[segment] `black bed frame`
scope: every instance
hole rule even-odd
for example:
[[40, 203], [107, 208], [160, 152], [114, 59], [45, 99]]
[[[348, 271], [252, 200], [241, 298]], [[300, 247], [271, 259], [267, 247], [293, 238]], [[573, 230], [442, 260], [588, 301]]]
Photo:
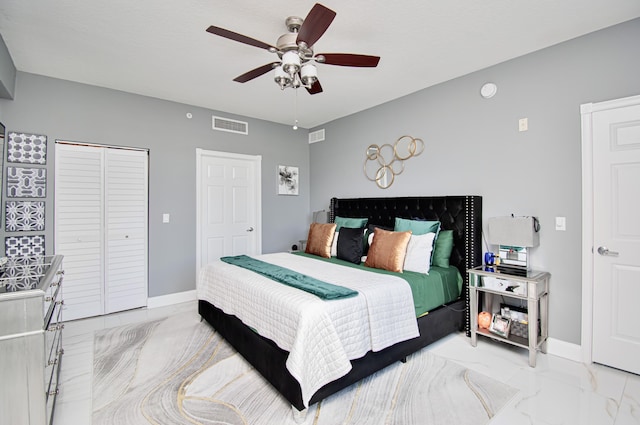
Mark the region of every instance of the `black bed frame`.
[[[482, 200], [481, 196], [438, 196], [434, 197], [416, 197], [331, 199], [330, 221], [334, 221], [335, 217], [367, 217], [370, 223], [393, 228], [395, 217], [441, 221], [443, 230], [453, 230], [454, 246], [450, 263], [459, 269], [464, 279], [463, 294], [460, 299], [441, 307], [418, 319], [419, 337], [399, 343], [378, 352], [368, 352], [364, 357], [351, 361], [352, 369], [347, 375], [325, 385], [314, 394], [309, 404], [313, 404], [406, 357], [446, 335], [465, 329], [469, 337], [469, 302], [467, 289], [468, 279], [466, 270], [481, 264]], [[286, 361], [289, 353], [278, 347], [274, 342], [259, 335], [243, 324], [237, 317], [228, 315], [204, 300], [199, 300], [199, 313], [208, 322], [260, 373], [299, 411], [305, 410], [299, 385], [286, 368]]]

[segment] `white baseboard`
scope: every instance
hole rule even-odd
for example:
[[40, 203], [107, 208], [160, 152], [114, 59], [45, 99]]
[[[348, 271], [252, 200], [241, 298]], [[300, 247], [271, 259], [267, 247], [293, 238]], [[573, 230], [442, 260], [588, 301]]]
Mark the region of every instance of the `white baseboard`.
[[187, 302], [194, 301], [196, 300], [196, 289], [188, 291], [148, 298], [147, 303], [147, 308], [151, 309], [161, 307]]
[[552, 338], [548, 338], [547, 343], [547, 353], [553, 355], [577, 362], [583, 362], [582, 353], [582, 347], [579, 345]]

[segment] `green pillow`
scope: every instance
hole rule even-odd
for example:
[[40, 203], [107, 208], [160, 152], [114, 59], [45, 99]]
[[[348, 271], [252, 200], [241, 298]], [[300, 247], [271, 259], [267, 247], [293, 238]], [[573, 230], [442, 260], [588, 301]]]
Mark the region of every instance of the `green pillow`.
[[411, 231], [415, 235], [421, 235], [429, 233], [436, 233], [436, 238], [438, 237], [438, 233], [440, 229], [441, 223], [438, 221], [433, 221], [413, 220], [395, 217], [395, 222], [394, 231]]
[[435, 243], [433, 256], [432, 257], [432, 265], [446, 268], [450, 266], [450, 257], [452, 252], [453, 246], [453, 230], [443, 230], [439, 232], [438, 238]]
[[363, 228], [367, 226], [368, 218], [347, 218], [335, 216], [336, 231], [339, 231], [341, 227], [350, 228]]

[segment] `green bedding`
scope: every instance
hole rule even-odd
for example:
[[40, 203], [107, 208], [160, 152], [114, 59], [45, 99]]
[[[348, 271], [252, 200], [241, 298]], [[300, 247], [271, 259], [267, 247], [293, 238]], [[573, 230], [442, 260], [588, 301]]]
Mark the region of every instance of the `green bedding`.
[[420, 273], [408, 271], [400, 273], [366, 267], [363, 263], [358, 265], [332, 257], [328, 259], [309, 254], [301, 253], [295, 253], [295, 255], [302, 255], [322, 261], [330, 262], [336, 264], [384, 274], [394, 275], [402, 278], [406, 280], [410, 286], [412, 291], [414, 302], [416, 317], [420, 317], [429, 311], [437, 307], [455, 300], [460, 296], [462, 288], [463, 279], [458, 269], [452, 266], [447, 268], [434, 266], [431, 267], [428, 275]]
[[325, 282], [292, 270], [265, 262], [245, 255], [238, 255], [236, 256], [220, 257], [221, 261], [231, 264], [253, 271], [280, 283], [308, 292], [315, 295], [324, 300], [331, 300], [355, 296], [359, 292], [340, 286]]

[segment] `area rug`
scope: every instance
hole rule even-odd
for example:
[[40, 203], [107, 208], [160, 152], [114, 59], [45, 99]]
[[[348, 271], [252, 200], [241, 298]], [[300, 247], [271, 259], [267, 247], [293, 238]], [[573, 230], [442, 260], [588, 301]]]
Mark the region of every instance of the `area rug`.
[[[105, 330], [96, 334], [94, 348], [92, 425], [183, 424], [228, 424], [232, 425], [295, 424], [290, 405], [209, 325], [192, 312], [157, 320]], [[309, 408], [304, 423], [318, 425], [353, 424], [486, 424], [513, 396], [517, 390], [423, 350], [408, 358], [406, 363], [397, 363]]]

